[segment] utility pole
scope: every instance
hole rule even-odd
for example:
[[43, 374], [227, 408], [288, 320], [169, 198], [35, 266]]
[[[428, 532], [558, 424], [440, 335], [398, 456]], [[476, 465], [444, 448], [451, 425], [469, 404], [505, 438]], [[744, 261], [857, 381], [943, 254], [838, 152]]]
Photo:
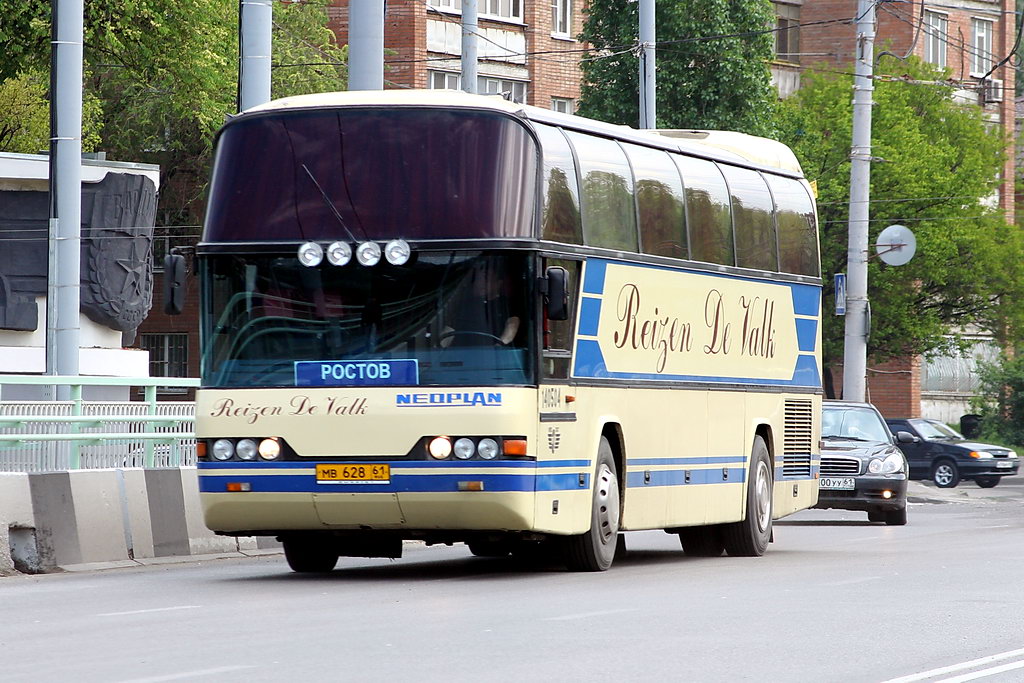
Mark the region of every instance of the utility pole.
[[[49, 176], [50, 208], [48, 263], [46, 370], [49, 375], [75, 376], [79, 375], [80, 331], [81, 187], [81, 161], [84, 0], [57, 0], [53, 3], [52, 34], [50, 163]], [[59, 387], [58, 400], [70, 400], [70, 386]]]
[[649, 129], [656, 129], [656, 80], [655, 65], [656, 41], [655, 0], [639, 0], [639, 35], [641, 51], [640, 55], [639, 90], [640, 128]]
[[384, 28], [384, 0], [349, 0], [349, 24], [348, 28], [349, 44], [349, 76], [348, 87], [349, 91], [362, 90], [382, 90], [384, 86], [383, 72]]
[[462, 0], [462, 44], [461, 55], [462, 91], [469, 93], [478, 93], [478, 76], [477, 72], [478, 60], [477, 40], [478, 24], [478, 0]]
[[873, 75], [873, 43], [875, 35], [875, 0], [858, 0], [856, 31], [855, 65], [851, 159], [847, 280], [847, 306], [845, 320], [843, 398], [852, 401], [864, 401], [866, 396], [867, 335], [868, 313], [867, 277], [869, 217]]
[[243, 111], [271, 100], [272, 13], [272, 0], [240, 0], [239, 6], [240, 18], [239, 51], [240, 58], [239, 69], [239, 111]]

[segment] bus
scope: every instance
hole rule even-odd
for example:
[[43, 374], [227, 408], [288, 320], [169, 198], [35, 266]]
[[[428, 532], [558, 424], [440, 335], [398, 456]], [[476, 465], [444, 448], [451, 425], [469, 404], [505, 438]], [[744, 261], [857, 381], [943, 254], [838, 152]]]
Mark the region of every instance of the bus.
[[[445, 91], [362, 91], [301, 96], [273, 101], [235, 116], [218, 132], [205, 225], [194, 255], [200, 295], [201, 385], [195, 400], [199, 487], [205, 525], [221, 535], [278, 537], [292, 571], [330, 572], [341, 557], [401, 557], [404, 543], [465, 544], [475, 556], [549, 556], [574, 571], [602, 571], [611, 565], [625, 531], [660, 529], [677, 536], [686, 555], [760, 556], [772, 539], [772, 521], [817, 502], [821, 397], [821, 286], [814, 198], [792, 152], [781, 143], [736, 133], [640, 131], [488, 97]], [[168, 257], [169, 313], [180, 308], [183, 256]]]

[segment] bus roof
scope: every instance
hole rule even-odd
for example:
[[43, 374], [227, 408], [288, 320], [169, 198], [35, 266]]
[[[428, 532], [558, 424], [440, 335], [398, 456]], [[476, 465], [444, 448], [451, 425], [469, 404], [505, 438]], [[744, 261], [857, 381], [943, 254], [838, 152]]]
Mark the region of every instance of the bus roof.
[[769, 139], [730, 131], [672, 130], [646, 131], [512, 102], [497, 95], [476, 95], [454, 90], [415, 90], [356, 91], [321, 93], [296, 96], [274, 100], [246, 110], [243, 114], [294, 109], [353, 106], [441, 106], [486, 109], [541, 122], [651, 145], [741, 165], [750, 165], [802, 176], [801, 168], [795, 155], [784, 143]]

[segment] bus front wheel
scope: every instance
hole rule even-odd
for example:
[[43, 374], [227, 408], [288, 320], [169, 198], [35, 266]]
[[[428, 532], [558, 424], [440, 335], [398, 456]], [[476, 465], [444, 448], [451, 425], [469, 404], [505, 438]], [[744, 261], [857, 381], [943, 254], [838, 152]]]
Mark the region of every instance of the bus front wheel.
[[331, 572], [335, 567], [339, 558], [339, 553], [336, 546], [328, 539], [311, 536], [294, 536], [282, 538], [286, 560], [290, 568], [297, 573], [324, 573]]
[[618, 538], [620, 510], [619, 488], [615, 464], [608, 438], [602, 436], [600, 441], [593, 485], [591, 519], [590, 530], [583, 534], [562, 538], [566, 566], [571, 571], [603, 571], [609, 568], [614, 560]]
[[773, 477], [768, 449], [762, 437], [756, 435], [751, 454], [745, 509], [745, 517], [742, 521], [723, 525], [723, 540], [726, 552], [731, 556], [761, 556], [766, 550], [772, 534], [772, 511]]

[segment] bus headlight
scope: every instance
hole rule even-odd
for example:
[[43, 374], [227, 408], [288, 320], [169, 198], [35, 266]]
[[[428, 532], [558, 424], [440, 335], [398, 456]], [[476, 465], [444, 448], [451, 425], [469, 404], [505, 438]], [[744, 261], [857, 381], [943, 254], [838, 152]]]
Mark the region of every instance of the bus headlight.
[[399, 266], [405, 264], [409, 260], [411, 253], [410, 246], [403, 239], [390, 240], [385, 246], [384, 251], [386, 260], [393, 265]]
[[465, 460], [470, 458], [474, 455], [475, 449], [475, 444], [470, 438], [459, 438], [454, 445], [454, 453], [457, 458]]
[[493, 439], [489, 438], [484, 438], [478, 444], [477, 449], [479, 456], [483, 459], [489, 460], [493, 459], [498, 455], [499, 449], [497, 442]]
[[321, 263], [324, 255], [324, 251], [320, 244], [313, 242], [308, 242], [300, 245], [297, 256], [301, 264], [308, 267], [315, 267]]
[[229, 439], [218, 439], [213, 443], [212, 454], [215, 459], [223, 461], [231, 458], [234, 454], [234, 445]]
[[380, 261], [381, 255], [381, 249], [379, 244], [371, 241], [359, 244], [356, 250], [356, 258], [359, 263], [364, 266], [374, 266]]
[[238, 457], [243, 460], [250, 461], [255, 459], [257, 454], [257, 445], [255, 441], [251, 439], [242, 439], [236, 445], [235, 450]]
[[344, 266], [351, 260], [352, 252], [350, 245], [344, 242], [338, 241], [330, 244], [327, 248], [326, 253], [326, 257], [329, 263], [335, 266]]
[[262, 440], [259, 445], [258, 450], [260, 457], [265, 460], [273, 460], [279, 457], [281, 451], [281, 447], [278, 439], [273, 437]]
[[428, 446], [428, 451], [433, 458], [437, 459], [446, 459], [452, 452], [452, 444], [449, 438], [445, 436], [439, 436], [431, 440]]

